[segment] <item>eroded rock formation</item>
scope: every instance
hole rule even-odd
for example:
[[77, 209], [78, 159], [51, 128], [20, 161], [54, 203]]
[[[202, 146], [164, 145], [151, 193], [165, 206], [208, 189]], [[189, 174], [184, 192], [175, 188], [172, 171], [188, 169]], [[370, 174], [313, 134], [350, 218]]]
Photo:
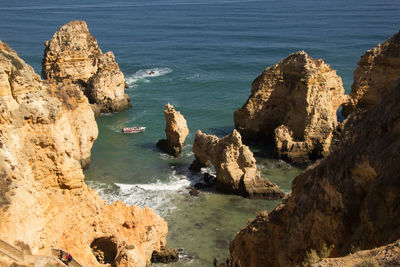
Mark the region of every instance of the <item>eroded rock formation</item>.
[[234, 118], [236, 128], [245, 139], [271, 138], [275, 139], [277, 153], [279, 157], [292, 162], [301, 162], [326, 156], [329, 151], [333, 131], [337, 124], [337, 110], [344, 100], [344, 90], [341, 79], [332, 68], [321, 59], [313, 59], [302, 51], [290, 55], [275, 65], [265, 69], [262, 74], [253, 81], [251, 94], [243, 107], [235, 111]]
[[173, 156], [177, 157], [181, 153], [183, 148], [184, 142], [189, 132], [186, 121], [184, 117], [180, 112], [175, 110], [173, 106], [169, 104], [167, 104], [164, 109], [164, 114], [166, 122], [166, 127], [165, 132], [168, 139], [163, 139], [158, 141], [157, 146], [167, 153]]
[[279, 189], [278, 185], [272, 183], [267, 179], [261, 178], [260, 173], [257, 169], [256, 161], [252, 153], [248, 147], [242, 143], [241, 135], [238, 131], [234, 130], [232, 134], [226, 136], [220, 139], [217, 136], [204, 134], [199, 130], [196, 135], [193, 145], [193, 149], [196, 159], [194, 165], [205, 166], [209, 162], [215, 167], [217, 179], [216, 185], [218, 190], [222, 192], [231, 193], [253, 198], [276, 199], [284, 196], [283, 192]]
[[400, 76], [400, 30], [399, 32], [381, 44], [372, 49], [368, 50], [361, 58], [358, 64], [357, 68], [354, 72], [354, 80], [348, 100], [343, 106], [342, 115], [347, 116], [355, 110], [364, 111], [377, 104], [382, 96], [390, 89], [392, 88], [395, 82]]
[[347, 255], [353, 248], [362, 249], [369, 249], [396, 241], [400, 236], [400, 178], [400, 83], [398, 82], [378, 104], [365, 113], [354, 113], [346, 120], [338, 142], [329, 156], [297, 176], [293, 182], [293, 190], [290, 196], [281, 203], [270, 214], [262, 213], [239, 232], [230, 246], [231, 258], [233, 266], [295, 266], [303, 261], [307, 253], [314, 249], [317, 253], [324, 247], [333, 247], [327, 256], [333, 257]]
[[22, 244], [34, 254], [48, 254], [51, 248], [60, 248], [71, 253], [83, 266], [100, 266], [100, 262], [121, 266], [128, 261], [130, 266], [144, 266], [149, 263], [153, 251], [165, 246], [167, 230], [167, 223], [149, 208], [129, 207], [119, 201], [109, 205], [102, 200], [95, 191], [86, 186], [81, 166], [87, 163], [90, 156], [90, 150], [98, 132], [93, 112], [81, 90], [74, 84], [64, 85], [43, 82], [37, 74], [17, 54], [4, 43], [0, 42], [0, 233], [0, 238], [11, 244]]
[[65, 83], [71, 83], [79, 85], [88, 98], [94, 112], [97, 115], [103, 112], [113, 112], [122, 110], [130, 106], [128, 95], [124, 93], [125, 87], [125, 81], [124, 76], [115, 60], [114, 54], [110, 52], [103, 54], [98, 45], [96, 40], [90, 33], [84, 21], [71, 21], [63, 26], [54, 34], [53, 38], [45, 43], [45, 47], [44, 56], [42, 64], [42, 76], [50, 82], [67, 84]]

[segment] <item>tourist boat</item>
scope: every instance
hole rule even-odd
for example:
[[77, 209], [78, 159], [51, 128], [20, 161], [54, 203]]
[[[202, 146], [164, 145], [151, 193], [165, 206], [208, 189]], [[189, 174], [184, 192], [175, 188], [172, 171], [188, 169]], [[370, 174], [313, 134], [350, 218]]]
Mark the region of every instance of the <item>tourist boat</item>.
[[137, 133], [144, 132], [146, 128], [146, 127], [139, 126], [136, 126], [132, 127], [127, 127], [122, 129], [122, 132], [125, 133]]

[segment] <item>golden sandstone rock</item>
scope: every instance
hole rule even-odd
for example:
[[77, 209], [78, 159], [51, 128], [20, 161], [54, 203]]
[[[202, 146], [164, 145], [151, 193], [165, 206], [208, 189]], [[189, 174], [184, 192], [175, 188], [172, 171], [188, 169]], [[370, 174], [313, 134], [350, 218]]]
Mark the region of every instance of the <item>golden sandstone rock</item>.
[[126, 84], [124, 76], [119, 67], [112, 52], [103, 53], [98, 46], [96, 39], [91, 35], [84, 21], [71, 21], [63, 26], [54, 34], [53, 38], [45, 43], [45, 47], [44, 56], [42, 64], [42, 76], [47, 80], [54, 83], [73, 83], [79, 85], [89, 101], [95, 114], [119, 111], [130, 106], [128, 95], [124, 93]]
[[204, 166], [209, 162], [213, 165], [216, 171], [217, 183], [217, 190], [223, 192], [236, 194], [251, 198], [258, 198], [271, 199], [282, 198], [284, 194], [277, 185], [272, 183], [267, 179], [261, 178], [260, 173], [257, 169], [256, 161], [252, 153], [248, 147], [242, 143], [240, 132], [234, 130], [232, 134], [226, 136], [220, 139], [217, 136], [204, 134], [199, 130], [196, 135], [193, 145], [193, 149], [196, 159], [193, 165]]
[[[349, 254], [353, 248], [369, 249], [396, 241], [399, 237], [400, 229], [400, 186], [399, 182], [400, 164], [400, 81], [384, 95], [379, 103], [364, 113], [352, 113], [346, 121], [335, 145], [329, 156], [309, 168], [294, 179], [291, 195], [280, 204], [269, 214], [260, 215], [237, 234], [230, 246], [232, 266], [295, 266], [301, 264], [309, 252], [313, 250], [317, 252], [326, 251], [325, 256], [337, 257]], [[332, 248], [327, 251], [324, 247]]]
[[93, 112], [79, 87], [72, 83], [66, 85], [44, 82], [40, 78], [17, 54], [5, 44], [0, 41], [0, 239], [12, 244], [24, 244], [34, 254], [49, 254], [50, 248], [59, 248], [69, 252], [84, 266], [100, 266], [100, 262], [114, 264], [118, 266], [145, 266], [150, 260], [152, 253], [166, 245], [167, 223], [150, 209], [133, 206], [129, 207], [119, 201], [109, 205], [102, 200], [95, 191], [85, 185], [82, 166], [89, 164], [91, 148], [98, 132]]
[[169, 104], [167, 104], [164, 109], [164, 114], [166, 122], [166, 127], [165, 132], [168, 139], [163, 139], [158, 141], [157, 146], [167, 153], [173, 156], [177, 157], [181, 153], [183, 148], [184, 142], [189, 132], [186, 121], [184, 117], [180, 112], [175, 110], [173, 106]]
[[354, 72], [354, 80], [348, 100], [343, 106], [342, 115], [347, 116], [354, 111], [364, 111], [377, 104], [385, 93], [392, 88], [395, 82], [400, 76], [400, 30], [399, 32], [381, 44], [372, 49], [368, 50], [361, 58], [358, 64], [357, 68]]
[[275, 140], [277, 156], [292, 162], [304, 162], [310, 159], [316, 159], [328, 155], [333, 132], [337, 125], [337, 110], [344, 100], [344, 90], [341, 79], [332, 68], [321, 59], [313, 59], [302, 51], [290, 55], [275, 65], [265, 69], [262, 74], [253, 81], [251, 94], [243, 107], [235, 111], [234, 118], [236, 128], [245, 139], [255, 139], [270, 138]]

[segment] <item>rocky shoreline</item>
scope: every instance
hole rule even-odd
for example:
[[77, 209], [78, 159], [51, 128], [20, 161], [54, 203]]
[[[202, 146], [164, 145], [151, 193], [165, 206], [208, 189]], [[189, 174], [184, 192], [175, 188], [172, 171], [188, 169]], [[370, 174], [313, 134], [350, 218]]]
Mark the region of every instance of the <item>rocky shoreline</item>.
[[[398, 176], [400, 165], [400, 80], [400, 32], [368, 52], [359, 61], [350, 95], [345, 95], [341, 79], [331, 67], [321, 59], [313, 59], [304, 51], [293, 53], [275, 65], [267, 68], [254, 81], [249, 99], [234, 115], [236, 130], [222, 138], [197, 131], [193, 145], [194, 161], [190, 169], [197, 171], [210, 164], [214, 166], [216, 173], [215, 183], [218, 191], [250, 198], [284, 199], [272, 212], [259, 212], [254, 220], [238, 233], [230, 245], [230, 261], [233, 266], [293, 266], [302, 265], [335, 266], [335, 260], [319, 260], [326, 257], [341, 257], [350, 254], [354, 249], [367, 250], [386, 245], [385, 251], [392, 250], [392, 255], [382, 258], [372, 252], [373, 258], [381, 264], [400, 264], [397, 245], [400, 233], [400, 189]], [[165, 262], [178, 260], [177, 252], [168, 248], [166, 243], [167, 223], [150, 208], [128, 207], [120, 201], [108, 205], [84, 181], [83, 168], [89, 167], [91, 148], [99, 133], [94, 116], [104, 112], [114, 112], [130, 107], [129, 98], [125, 93], [125, 80], [112, 52], [103, 54], [84, 21], [73, 21], [61, 27], [45, 45], [42, 74], [43, 80], [7, 44], [0, 42], [0, 178], [0, 241], [11, 251], [13, 245], [32, 254], [50, 255], [53, 248], [60, 248], [73, 254], [83, 266], [148, 266], [152, 261]], [[294, 179], [291, 193], [285, 196], [278, 186], [261, 177], [252, 152], [242, 141], [242, 136], [247, 139], [270, 139], [274, 141], [277, 156], [291, 162], [315, 162]], [[169, 104], [164, 109], [167, 139], [159, 141], [158, 146], [176, 158], [180, 154], [189, 131], [184, 117]], [[0, 263], [8, 264], [19, 261], [8, 254], [0, 257]], [[337, 112], [341, 105], [346, 119], [342, 124], [337, 121]], [[23, 256], [18, 264], [26, 264]]]
[[[11, 244], [0, 248], [0, 262], [8, 265], [14, 262], [21, 264], [35, 264], [35, 260], [28, 262], [24, 256], [11, 256], [4, 247], [11, 251], [18, 251], [12, 244], [35, 255], [51, 255], [52, 248], [60, 248], [70, 253], [84, 266], [103, 266], [109, 264], [116, 266], [145, 266], [149, 264], [153, 253], [158, 252], [165, 254], [167, 223], [151, 209], [132, 206], [128, 207], [119, 201], [109, 205], [92, 189], [85, 185], [82, 169], [90, 164], [90, 150], [98, 134], [94, 113], [80, 85], [75, 82], [61, 82], [50, 79], [42, 80], [7, 44], [0, 42], [0, 163], [1, 176], [0, 183], [0, 238], [4, 244]], [[84, 27], [86, 23], [74, 22], [72, 24]], [[44, 258], [36, 258], [43, 263]], [[47, 261], [51, 263], [55, 259], [51, 258]]]
[[[316, 264], [315, 266], [334, 266], [335, 260], [327, 260], [318, 265], [320, 258], [345, 256], [357, 249], [366, 250], [394, 242], [399, 238], [400, 228], [400, 215], [398, 207], [400, 193], [399, 176], [400, 156], [399, 152], [400, 106], [400, 81], [395, 82], [400, 76], [400, 59], [399, 32], [381, 45], [368, 51], [361, 59], [355, 72], [352, 92], [343, 103], [355, 108], [345, 108], [348, 117], [335, 131], [333, 140], [326, 158], [316, 162], [294, 179], [291, 193], [270, 213], [262, 212], [242, 230], [238, 233], [230, 245], [231, 261], [233, 266], [291, 266]], [[400, 264], [399, 250], [395, 248], [396, 254], [377, 260], [384, 266], [396, 266]], [[340, 266], [358, 266], [353, 260]], [[366, 98], [375, 100], [368, 105], [364, 104]], [[386, 83], [380, 83], [381, 78]], [[363, 89], [358, 89], [361, 83]], [[384, 75], [382, 70], [387, 70]], [[250, 99], [246, 105], [250, 105]], [[255, 95], [254, 90], [251, 97]]]

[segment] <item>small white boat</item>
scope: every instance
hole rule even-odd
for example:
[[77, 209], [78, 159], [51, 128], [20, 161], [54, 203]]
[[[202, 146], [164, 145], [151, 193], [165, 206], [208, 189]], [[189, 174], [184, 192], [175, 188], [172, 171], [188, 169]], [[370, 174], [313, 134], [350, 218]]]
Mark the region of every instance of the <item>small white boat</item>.
[[122, 129], [122, 132], [125, 133], [137, 133], [144, 132], [146, 128], [146, 127], [139, 126], [136, 126], [132, 127], [127, 127]]

